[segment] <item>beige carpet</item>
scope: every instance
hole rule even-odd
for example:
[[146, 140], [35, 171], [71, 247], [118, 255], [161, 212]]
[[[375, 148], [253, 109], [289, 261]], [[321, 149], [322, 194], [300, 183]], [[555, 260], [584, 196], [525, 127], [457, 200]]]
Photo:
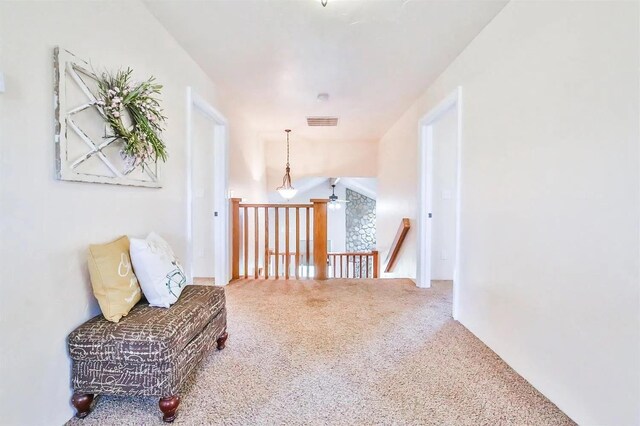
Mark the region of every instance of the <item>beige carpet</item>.
[[[431, 289], [418, 289], [409, 280], [335, 280], [322, 283], [311, 281], [248, 281], [231, 284], [227, 291], [230, 336], [225, 350], [210, 354], [184, 387], [180, 409], [175, 424], [276, 425], [325, 424], [526, 425], [549, 425], [574, 424], [563, 413], [506, 365], [502, 360], [451, 317], [451, 284], [437, 281]], [[137, 425], [161, 423], [156, 399], [101, 397], [90, 415], [82, 421], [74, 420], [69, 424], [96, 425]]]

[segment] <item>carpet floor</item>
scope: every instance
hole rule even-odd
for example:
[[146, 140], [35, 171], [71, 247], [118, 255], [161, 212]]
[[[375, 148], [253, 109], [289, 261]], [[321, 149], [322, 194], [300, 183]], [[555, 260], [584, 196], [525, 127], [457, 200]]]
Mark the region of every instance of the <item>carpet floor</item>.
[[[227, 287], [228, 325], [229, 339], [225, 350], [211, 353], [184, 385], [176, 424], [195, 425], [324, 425], [416, 424], [425, 425], [568, 425], [574, 423], [451, 316], [451, 283], [437, 282], [429, 289], [419, 289], [409, 280], [270, 281], [250, 280], [233, 283]], [[141, 425], [162, 424], [156, 398], [128, 398], [103, 396], [98, 400], [92, 413], [83, 420], [71, 419], [70, 425]]]

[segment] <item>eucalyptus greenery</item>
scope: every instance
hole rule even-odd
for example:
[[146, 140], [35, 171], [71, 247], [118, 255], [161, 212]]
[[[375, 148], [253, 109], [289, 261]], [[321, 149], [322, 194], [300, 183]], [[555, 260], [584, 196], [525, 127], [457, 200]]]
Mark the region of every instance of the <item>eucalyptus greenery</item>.
[[162, 85], [155, 83], [155, 78], [151, 77], [146, 81], [135, 83], [131, 81], [132, 70], [128, 68], [124, 70], [119, 70], [114, 75], [105, 71], [98, 80], [98, 97], [97, 104], [102, 108], [115, 137], [123, 141], [121, 155], [128, 163], [131, 170], [139, 166], [143, 168], [148, 165], [150, 161], [157, 162], [159, 158], [164, 162], [167, 158], [166, 146], [160, 137], [166, 120], [157, 97], [161, 93]]

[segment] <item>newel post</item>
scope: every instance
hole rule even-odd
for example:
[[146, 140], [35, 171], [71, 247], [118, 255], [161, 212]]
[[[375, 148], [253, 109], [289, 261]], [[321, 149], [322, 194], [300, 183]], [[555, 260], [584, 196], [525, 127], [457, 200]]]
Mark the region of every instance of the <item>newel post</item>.
[[378, 278], [379, 276], [379, 253], [377, 250], [373, 250], [375, 251], [372, 251], [373, 257], [373, 278]]
[[327, 207], [328, 199], [311, 199], [313, 206], [313, 252], [315, 276], [314, 278], [318, 280], [327, 280], [327, 258], [328, 254], [327, 245]]
[[232, 280], [240, 279], [240, 230], [241, 226], [240, 221], [240, 206], [241, 198], [230, 198], [231, 205], [232, 233], [232, 248], [231, 252], [232, 258]]

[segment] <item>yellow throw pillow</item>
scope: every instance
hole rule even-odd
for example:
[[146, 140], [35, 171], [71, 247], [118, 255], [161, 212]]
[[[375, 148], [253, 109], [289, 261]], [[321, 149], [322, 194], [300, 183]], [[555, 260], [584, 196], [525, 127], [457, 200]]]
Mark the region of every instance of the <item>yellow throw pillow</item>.
[[94, 295], [98, 301], [102, 312], [106, 319], [113, 322], [118, 322], [122, 317], [127, 315], [132, 308], [141, 298], [141, 290], [133, 270], [129, 253], [129, 240], [127, 236], [123, 236], [110, 243], [104, 244], [90, 245], [88, 260], [89, 269]]

